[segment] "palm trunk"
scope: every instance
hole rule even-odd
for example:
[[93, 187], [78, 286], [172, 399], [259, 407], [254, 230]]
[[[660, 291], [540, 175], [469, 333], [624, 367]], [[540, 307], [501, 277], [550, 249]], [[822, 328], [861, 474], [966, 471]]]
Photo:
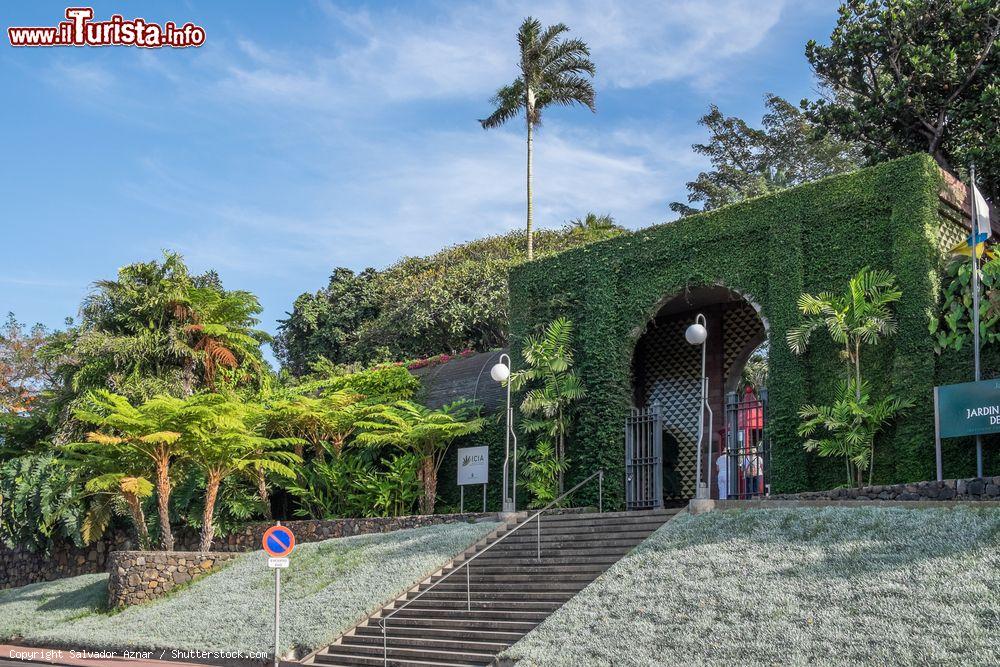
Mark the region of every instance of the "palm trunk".
[[169, 477], [169, 457], [161, 455], [156, 461], [156, 485], [158, 514], [160, 526], [160, 538], [162, 550], [172, 551], [174, 547], [174, 538], [171, 531], [169, 511], [169, 504], [171, 489]]
[[[862, 395], [860, 358], [860, 341], [856, 341], [854, 353], [854, 373], [856, 386], [855, 391], [856, 400], [860, 402]], [[874, 466], [874, 460], [875, 456], [874, 451], [875, 444], [873, 438], [870, 448], [870, 461], [868, 473], [870, 486], [873, 482]], [[859, 488], [863, 485], [864, 471], [859, 469], [859, 480], [858, 484]]]
[[861, 379], [860, 356], [860, 342], [857, 342], [855, 346], [855, 353], [854, 358], [855, 372], [856, 390], [855, 392], [857, 401], [860, 401], [861, 397]]
[[558, 487], [559, 495], [562, 495], [564, 488], [564, 468], [563, 464], [565, 459], [564, 434], [560, 429], [558, 441], [557, 461], [559, 465], [558, 474]]
[[437, 473], [433, 456], [425, 456], [422, 461], [421, 478], [423, 484], [424, 494], [420, 504], [422, 514], [433, 514], [435, 506], [437, 479]]
[[202, 552], [209, 552], [214, 538], [214, 527], [213, 523], [214, 509], [221, 481], [221, 475], [216, 472], [210, 472], [207, 477], [205, 499], [199, 549]]
[[269, 519], [269, 520], [273, 518], [270, 502], [269, 493], [267, 486], [266, 474], [263, 470], [259, 470], [257, 474], [257, 488], [258, 494], [264, 506], [264, 510], [265, 518]]
[[527, 175], [526, 179], [527, 191], [527, 215], [526, 228], [527, 258], [530, 262], [533, 258], [533, 203], [532, 180], [533, 140], [533, 124], [532, 119], [534, 104], [534, 92], [529, 88], [528, 91], [528, 103], [526, 107], [527, 129]]
[[189, 358], [184, 361], [182, 373], [182, 385], [184, 396], [189, 397], [194, 394], [194, 386], [196, 382], [195, 371], [195, 359]]
[[140, 550], [148, 550], [150, 547], [150, 538], [141, 501], [138, 496], [132, 493], [125, 493], [124, 497], [134, 524], [139, 545]]

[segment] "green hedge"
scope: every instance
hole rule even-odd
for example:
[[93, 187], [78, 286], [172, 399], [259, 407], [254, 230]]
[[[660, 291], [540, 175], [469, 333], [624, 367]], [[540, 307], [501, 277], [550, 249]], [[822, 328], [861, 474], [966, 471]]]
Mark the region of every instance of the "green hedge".
[[570, 484], [602, 465], [609, 471], [609, 500], [621, 506], [624, 490], [623, 420], [631, 401], [631, 359], [635, 343], [663, 300], [690, 288], [721, 284], [739, 292], [760, 306], [770, 332], [770, 381], [773, 491], [785, 493], [842, 484], [842, 463], [806, 455], [795, 432], [802, 403], [830, 400], [841, 371], [834, 347], [819, 336], [807, 355], [795, 357], [784, 342], [787, 330], [801, 320], [795, 303], [801, 292], [843, 291], [850, 276], [864, 266], [892, 270], [905, 293], [898, 309], [899, 333], [891, 341], [867, 353], [864, 363], [876, 388], [915, 398], [917, 405], [879, 444], [874, 477], [879, 483], [928, 479], [934, 474], [931, 392], [937, 365], [927, 324], [938, 294], [938, 238], [941, 223], [937, 214], [941, 174], [931, 158], [920, 154], [810, 184], [520, 265], [511, 274], [511, 316], [512, 350], [519, 350], [525, 337], [562, 313], [576, 323], [577, 364], [589, 395], [577, 408], [568, 452], [571, 458]]

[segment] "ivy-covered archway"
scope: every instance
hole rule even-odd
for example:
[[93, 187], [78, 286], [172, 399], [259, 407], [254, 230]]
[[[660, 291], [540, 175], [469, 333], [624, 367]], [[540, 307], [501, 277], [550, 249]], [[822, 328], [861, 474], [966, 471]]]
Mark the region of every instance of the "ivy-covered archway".
[[[715, 417], [709, 436], [713, 453], [720, 447], [725, 429], [725, 409], [727, 392], [733, 390], [749, 354], [766, 340], [767, 324], [760, 314], [760, 308], [737, 292], [720, 286], [701, 286], [660, 301], [635, 343], [632, 356], [632, 405], [640, 410], [657, 405], [663, 421], [663, 429], [672, 436], [664, 439], [663, 456], [664, 498], [671, 500], [692, 498], [695, 491], [698, 430], [698, 418], [701, 406], [701, 347], [688, 344], [684, 337], [687, 328], [699, 314], [705, 318], [708, 335], [705, 347], [710, 406]], [[713, 480], [710, 456], [703, 463], [703, 478]]]
[[622, 420], [633, 402], [632, 362], [634, 343], [666, 298], [705, 286], [720, 286], [751, 297], [770, 327], [769, 386], [773, 491], [784, 492], [836, 486], [840, 475], [834, 462], [807, 456], [796, 433], [800, 405], [830, 400], [841, 371], [833, 344], [819, 339], [805, 356], [796, 357], [784, 342], [787, 330], [800, 320], [796, 304], [801, 293], [843, 289], [850, 276], [865, 266], [891, 270], [905, 294], [897, 309], [900, 333], [865, 359], [878, 388], [914, 398], [919, 404], [878, 444], [876, 469], [880, 482], [928, 479], [933, 473], [933, 424], [930, 398], [935, 379], [934, 347], [928, 331], [928, 314], [934, 311], [941, 246], [956, 236], [955, 224], [939, 215], [942, 174], [930, 158], [920, 154], [629, 234], [521, 265], [511, 275], [512, 349], [519, 349], [523, 338], [560, 314], [575, 321], [577, 367], [589, 394], [577, 408], [569, 446], [570, 480], [582, 478], [600, 466], [608, 470], [608, 497], [622, 504], [624, 475]]

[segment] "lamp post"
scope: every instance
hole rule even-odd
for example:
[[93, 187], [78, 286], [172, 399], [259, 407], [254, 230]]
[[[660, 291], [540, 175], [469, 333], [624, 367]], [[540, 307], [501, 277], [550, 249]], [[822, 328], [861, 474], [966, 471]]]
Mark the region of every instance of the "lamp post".
[[713, 414], [708, 398], [708, 379], [706, 373], [706, 343], [708, 335], [707, 326], [707, 321], [704, 315], [699, 313], [692, 324], [685, 330], [685, 338], [690, 345], [701, 345], [702, 350], [701, 375], [701, 406], [699, 411], [698, 428], [698, 437], [696, 453], [696, 499], [708, 499], [710, 495], [710, 486], [702, 481], [703, 472], [702, 461], [702, 447], [705, 431], [704, 417], [706, 409], [709, 415], [708, 428], [709, 436], [708, 449], [710, 461], [711, 447], [711, 436], [713, 425]]
[[[517, 444], [517, 439], [513, 429], [513, 412], [511, 404], [511, 388], [509, 380], [511, 369], [511, 358], [504, 352], [500, 357], [498, 363], [491, 368], [490, 375], [493, 380], [500, 383], [506, 383], [506, 417], [505, 456], [503, 468], [502, 511], [506, 513], [516, 511]], [[511, 456], [511, 443], [513, 439], [513, 468], [512, 475], [508, 474]]]

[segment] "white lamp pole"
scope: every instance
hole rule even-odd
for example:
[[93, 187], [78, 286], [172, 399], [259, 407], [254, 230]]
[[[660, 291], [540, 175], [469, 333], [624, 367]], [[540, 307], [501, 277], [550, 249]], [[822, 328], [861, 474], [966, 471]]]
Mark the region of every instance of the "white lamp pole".
[[689, 326], [685, 332], [685, 338], [690, 345], [701, 345], [702, 351], [701, 376], [701, 404], [699, 412], [698, 429], [698, 437], [696, 453], [696, 499], [708, 499], [710, 495], [710, 486], [702, 481], [703, 472], [702, 459], [702, 447], [705, 431], [704, 419], [706, 408], [709, 415], [708, 431], [709, 431], [707, 460], [711, 461], [711, 434], [713, 426], [713, 415], [708, 398], [708, 379], [706, 373], [706, 344], [708, 335], [706, 317], [699, 313], [696, 317], [695, 322]]
[[[511, 358], [505, 353], [500, 356], [498, 363], [493, 366], [490, 372], [491, 377], [495, 382], [506, 383], [506, 421], [505, 454], [503, 469], [502, 512], [516, 512], [517, 445], [517, 439], [513, 429], [513, 410], [511, 404], [511, 388], [509, 380], [511, 369]], [[513, 473], [511, 477], [508, 473], [511, 456], [511, 443], [513, 439]]]

